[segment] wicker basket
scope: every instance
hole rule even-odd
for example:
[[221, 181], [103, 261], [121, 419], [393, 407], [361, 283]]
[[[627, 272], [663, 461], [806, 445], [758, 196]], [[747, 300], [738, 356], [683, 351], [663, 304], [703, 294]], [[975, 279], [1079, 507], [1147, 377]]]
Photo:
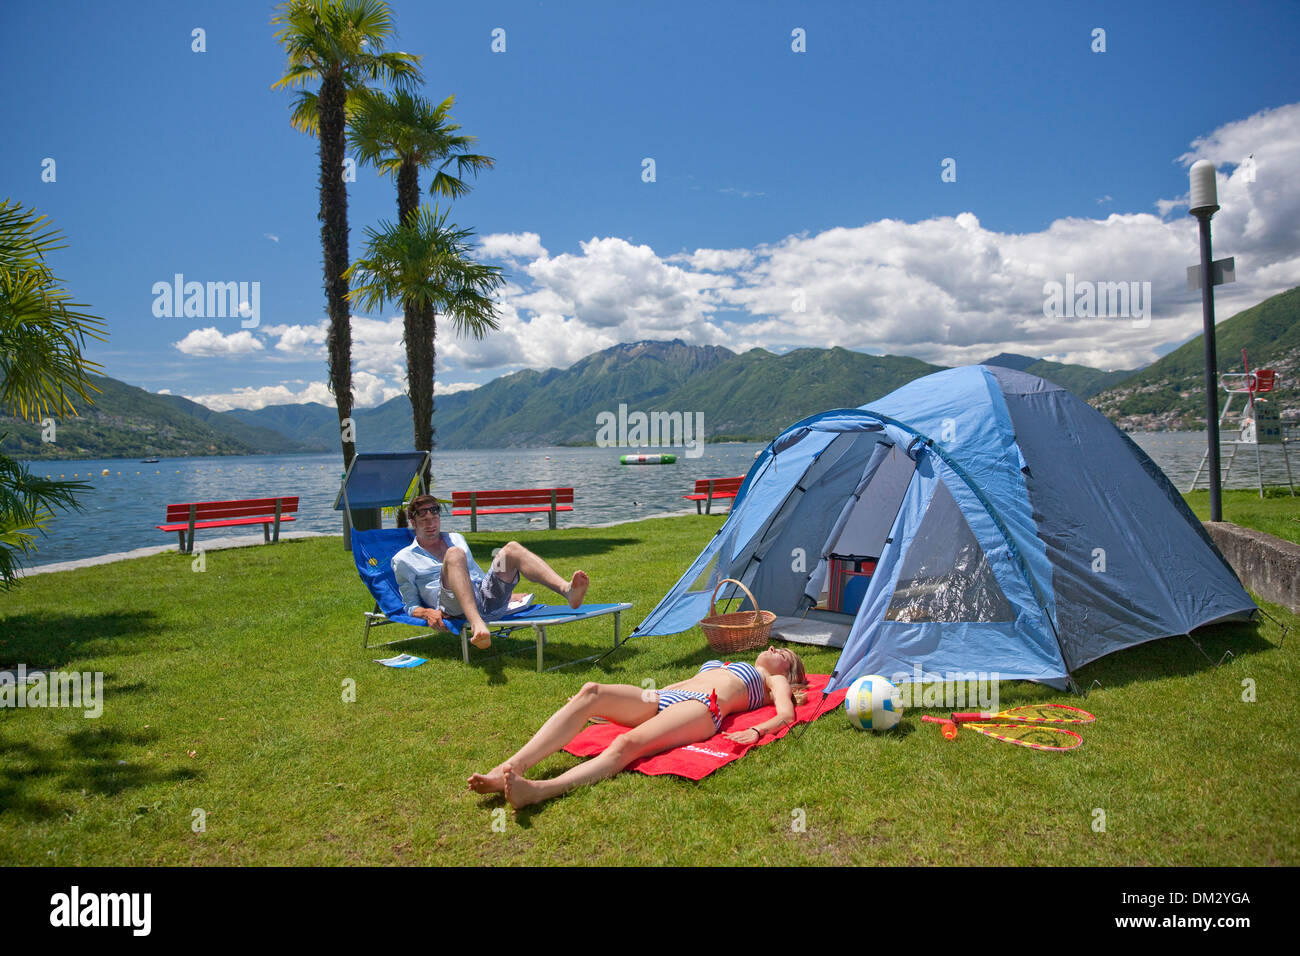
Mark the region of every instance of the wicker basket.
[[[699, 622], [711, 649], [722, 654], [758, 648], [767, 642], [776, 616], [773, 612], [760, 610], [751, 592], [740, 581], [728, 578], [719, 582], [714, 591], [710, 606], [710, 614]], [[749, 598], [754, 607], [754, 611], [739, 611], [721, 614], [716, 613], [716, 598], [719, 589], [727, 582], [736, 584]]]

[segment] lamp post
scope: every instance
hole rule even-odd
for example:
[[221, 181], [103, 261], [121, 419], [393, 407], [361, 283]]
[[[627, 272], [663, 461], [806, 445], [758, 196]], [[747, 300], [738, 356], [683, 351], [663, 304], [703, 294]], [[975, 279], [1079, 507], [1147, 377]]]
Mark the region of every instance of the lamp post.
[[1207, 423], [1211, 509], [1211, 521], [1222, 521], [1221, 494], [1220, 449], [1217, 392], [1217, 372], [1210, 219], [1219, 210], [1214, 165], [1209, 160], [1199, 160], [1190, 168], [1190, 214], [1198, 218], [1201, 256], [1201, 278], [1205, 355], [1206, 416]]

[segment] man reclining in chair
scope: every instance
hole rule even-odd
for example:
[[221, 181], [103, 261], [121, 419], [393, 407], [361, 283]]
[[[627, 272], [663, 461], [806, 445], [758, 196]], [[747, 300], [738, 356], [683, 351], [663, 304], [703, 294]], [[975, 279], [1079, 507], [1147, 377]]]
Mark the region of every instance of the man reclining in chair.
[[471, 632], [470, 642], [480, 648], [490, 647], [490, 631], [484, 619], [495, 619], [505, 615], [513, 589], [521, 577], [555, 591], [574, 609], [580, 606], [590, 583], [586, 573], [578, 569], [567, 583], [541, 558], [514, 541], [508, 542], [496, 555], [486, 575], [476, 563], [462, 534], [440, 532], [440, 504], [433, 495], [419, 495], [411, 501], [406, 511], [417, 536], [413, 543], [393, 556], [392, 569], [408, 615], [425, 620], [431, 627], [445, 629], [444, 616], [464, 617]]

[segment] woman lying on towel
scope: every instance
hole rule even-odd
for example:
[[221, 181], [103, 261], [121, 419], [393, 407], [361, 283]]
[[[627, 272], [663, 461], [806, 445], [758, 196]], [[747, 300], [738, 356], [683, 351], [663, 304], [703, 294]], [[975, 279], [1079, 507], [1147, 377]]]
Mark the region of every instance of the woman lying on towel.
[[[503, 793], [515, 809], [563, 794], [574, 787], [611, 777], [636, 759], [715, 737], [727, 715], [774, 704], [778, 715], [751, 728], [723, 735], [734, 742], [751, 744], [795, 718], [794, 706], [805, 702], [807, 684], [803, 662], [792, 650], [771, 648], [759, 654], [755, 664], [708, 661], [695, 676], [657, 691], [630, 685], [588, 683], [542, 726], [525, 746], [487, 774], [473, 774], [468, 780], [470, 789], [479, 793]], [[634, 729], [617, 737], [604, 752], [548, 781], [524, 778], [526, 771], [570, 742], [595, 715]]]

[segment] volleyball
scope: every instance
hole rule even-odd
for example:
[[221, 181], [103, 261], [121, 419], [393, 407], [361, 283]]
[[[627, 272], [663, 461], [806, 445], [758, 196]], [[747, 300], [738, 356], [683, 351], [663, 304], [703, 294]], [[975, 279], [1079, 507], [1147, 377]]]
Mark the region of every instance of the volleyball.
[[868, 675], [856, 679], [849, 688], [844, 701], [844, 706], [850, 722], [856, 728], [862, 730], [889, 730], [899, 723], [903, 710], [901, 692], [890, 682], [879, 675]]

